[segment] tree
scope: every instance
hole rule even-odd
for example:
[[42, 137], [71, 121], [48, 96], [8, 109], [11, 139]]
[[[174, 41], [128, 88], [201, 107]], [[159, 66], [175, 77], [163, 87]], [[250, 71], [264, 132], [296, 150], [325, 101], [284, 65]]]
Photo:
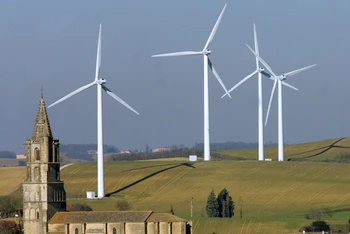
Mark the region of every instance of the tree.
[[232, 198], [229, 194], [226, 188], [224, 188], [218, 195], [217, 199], [218, 205], [219, 217], [225, 217], [230, 218], [234, 216], [234, 204]]
[[75, 203], [68, 205], [67, 208], [68, 211], [92, 211], [92, 209], [89, 205], [82, 203]]
[[0, 210], [2, 214], [3, 217], [7, 217], [11, 215], [11, 214], [19, 211], [22, 205], [21, 203], [21, 199], [10, 196], [0, 196]]
[[206, 210], [208, 217], [218, 217], [219, 215], [218, 208], [219, 210], [219, 208], [215, 193], [213, 188], [212, 190], [208, 197], [207, 201]]
[[315, 229], [313, 230], [317, 232], [324, 231], [328, 231], [330, 230], [330, 226], [324, 221], [314, 221], [313, 223], [312, 221], [312, 227]]

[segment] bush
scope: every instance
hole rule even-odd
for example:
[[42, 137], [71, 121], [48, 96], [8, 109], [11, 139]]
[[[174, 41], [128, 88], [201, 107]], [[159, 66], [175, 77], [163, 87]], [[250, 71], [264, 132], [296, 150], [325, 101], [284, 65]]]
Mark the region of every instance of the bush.
[[314, 221], [311, 226], [315, 227], [314, 228], [314, 231], [319, 231], [317, 232], [324, 231], [328, 231], [330, 230], [330, 226], [324, 221]]
[[67, 208], [68, 211], [92, 211], [92, 209], [89, 205], [81, 203], [75, 203], [68, 205]]
[[317, 232], [326, 231], [326, 232], [330, 231], [330, 226], [324, 221], [313, 221], [311, 225], [306, 226], [302, 227], [299, 231], [301, 231], [305, 230], [307, 232]]
[[304, 226], [298, 230], [300, 231], [299, 232], [305, 231], [306, 232], [313, 232], [314, 228], [310, 225], [306, 225], [308, 226]]
[[326, 216], [330, 218], [332, 217], [332, 211], [331, 209], [327, 207], [328, 208], [311, 209], [307, 212], [309, 213], [305, 215], [306, 220], [307, 219], [320, 220], [324, 217]]
[[3, 234], [17, 234], [21, 233], [21, 230], [20, 225], [19, 225], [14, 221], [0, 221], [0, 233]]
[[131, 209], [131, 204], [125, 200], [119, 200], [121, 201], [117, 201], [116, 204], [116, 208], [120, 211], [125, 211]]

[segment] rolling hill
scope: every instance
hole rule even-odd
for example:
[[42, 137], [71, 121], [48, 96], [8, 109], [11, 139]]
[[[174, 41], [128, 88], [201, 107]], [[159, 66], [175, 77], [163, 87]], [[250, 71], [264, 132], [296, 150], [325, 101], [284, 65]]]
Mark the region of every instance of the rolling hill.
[[[250, 160], [237, 161], [229, 160], [207, 162], [199, 161], [194, 163], [166, 160], [105, 162], [105, 188], [108, 198], [97, 200], [88, 200], [84, 199], [86, 191], [96, 191], [96, 162], [77, 163], [62, 170], [61, 178], [65, 183], [69, 203], [78, 202], [88, 203], [94, 210], [113, 210], [117, 200], [125, 200], [129, 202], [134, 210], [152, 210], [162, 212], [169, 211], [172, 205], [176, 215], [191, 220], [189, 202], [193, 196], [193, 233], [238, 233], [242, 234], [261, 233], [296, 233], [301, 226], [310, 224], [312, 220], [308, 220], [303, 217], [310, 209], [329, 208], [339, 212], [334, 212], [333, 216], [324, 219], [332, 225], [346, 225], [350, 216], [350, 189], [348, 185], [350, 180], [350, 164], [319, 162], [325, 159], [347, 152], [350, 142], [349, 138], [343, 138], [302, 144], [286, 146], [286, 158], [291, 157], [306, 158], [310, 161], [262, 162]], [[205, 217], [205, 207], [207, 198], [212, 188], [217, 195], [222, 188], [227, 188], [235, 203], [235, 215], [233, 219], [209, 219]], [[0, 183], [0, 195], [10, 194], [19, 187], [25, 176], [25, 167], [16, 167], [14, 168], [0, 168], [0, 176], [5, 182]], [[237, 150], [225, 152], [227, 154], [245, 156], [252, 159], [256, 157], [256, 151], [252, 150], [244, 151]], [[266, 157], [276, 158], [275, 154], [278, 149], [266, 149]], [[242, 206], [242, 219], [239, 214]]]
[[[246, 161], [221, 161], [188, 163], [165, 161], [136, 161], [132, 162], [109, 162], [105, 164], [105, 178], [106, 193], [110, 197], [102, 200], [83, 200], [97, 210], [108, 210], [115, 209], [116, 200], [124, 199], [132, 204], [132, 209], [141, 210], [152, 210], [162, 212], [169, 211], [172, 204], [176, 215], [190, 219], [190, 213], [189, 200], [193, 197], [193, 211], [194, 233], [281, 233], [297, 231], [302, 225], [310, 224], [312, 220], [308, 220], [303, 217], [310, 209], [327, 208], [334, 210], [347, 209], [339, 217], [327, 218], [327, 222], [334, 224], [346, 224], [350, 216], [350, 188], [347, 184], [350, 180], [350, 164], [311, 162], [268, 162]], [[71, 166], [63, 170], [62, 177], [66, 184], [66, 190], [70, 194], [71, 202], [81, 202], [87, 191], [96, 190], [96, 163], [84, 163]], [[212, 188], [217, 193], [223, 188], [227, 188], [236, 204], [236, 216], [232, 219], [209, 219], [205, 217], [205, 210], [206, 200]], [[242, 199], [242, 207], [243, 219], [239, 217], [239, 199]]]
[[[335, 139], [329, 139], [320, 141], [288, 145], [284, 145], [284, 155], [285, 161], [290, 160], [316, 161], [331, 160], [345, 153], [350, 154], [350, 138], [337, 138]], [[244, 149], [240, 150], [221, 150], [217, 152], [223, 155], [238, 157], [242, 157], [248, 159], [255, 160], [258, 156], [258, 149]], [[278, 156], [278, 147], [267, 147], [264, 151], [265, 158], [270, 158], [273, 160], [277, 160]]]

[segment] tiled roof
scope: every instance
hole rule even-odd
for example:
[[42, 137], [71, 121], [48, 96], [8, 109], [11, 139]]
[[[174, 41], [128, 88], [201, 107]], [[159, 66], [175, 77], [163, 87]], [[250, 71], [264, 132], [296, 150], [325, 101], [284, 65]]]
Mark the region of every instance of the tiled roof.
[[125, 222], [145, 222], [152, 213], [152, 211], [73, 211], [69, 212], [58, 212], [50, 219], [49, 224], [68, 223], [102, 223]]
[[126, 222], [184, 222], [185, 220], [178, 217], [169, 213], [154, 213], [151, 211], [72, 211], [70, 212], [58, 212], [50, 219], [49, 224], [68, 223], [103, 223]]
[[148, 217], [147, 222], [182, 222], [182, 221], [184, 222], [185, 220], [178, 217], [169, 213], [153, 213]]

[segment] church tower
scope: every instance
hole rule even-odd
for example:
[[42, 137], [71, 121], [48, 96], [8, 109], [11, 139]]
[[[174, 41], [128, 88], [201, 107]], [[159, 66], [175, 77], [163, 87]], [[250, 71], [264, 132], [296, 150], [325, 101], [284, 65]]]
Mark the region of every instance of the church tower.
[[23, 183], [23, 216], [24, 234], [30, 234], [34, 233], [39, 234], [47, 234], [47, 223], [56, 211], [66, 211], [66, 193], [64, 188], [64, 184], [60, 179], [59, 145], [59, 140], [53, 139], [45, 104], [43, 96], [41, 96], [39, 107], [36, 118], [32, 138], [26, 140], [26, 148], [27, 166], [26, 179]]

